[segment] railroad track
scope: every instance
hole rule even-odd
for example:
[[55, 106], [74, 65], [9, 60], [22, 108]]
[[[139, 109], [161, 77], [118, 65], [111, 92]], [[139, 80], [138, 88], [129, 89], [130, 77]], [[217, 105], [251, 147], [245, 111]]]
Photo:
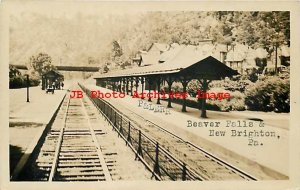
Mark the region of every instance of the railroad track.
[[[148, 141], [144, 140], [143, 147], [145, 147], [146, 153], [151, 154], [155, 152], [152, 145], [149, 149], [150, 141], [155, 142], [159, 142], [160, 146], [172, 157], [176, 160], [178, 160], [186, 165], [191, 171], [195, 172], [199, 176], [195, 179], [202, 180], [257, 180], [255, 177], [223, 160], [219, 158], [212, 153], [187, 141], [184, 140], [175, 134], [157, 125], [138, 114], [121, 105], [116, 105], [113, 109], [117, 110], [114, 112], [121, 112], [124, 118], [126, 116], [127, 120], [134, 124], [140, 130], [149, 138]], [[100, 100], [108, 106], [113, 107], [109, 102], [105, 100]], [[137, 138], [137, 132], [131, 132], [131, 134]], [[166, 158], [163, 164], [166, 164]], [[107, 118], [112, 120], [112, 118]], [[123, 122], [123, 124], [127, 122]]]
[[[160, 143], [162, 147], [166, 150], [172, 155], [183, 162], [200, 176], [201, 180], [256, 180], [255, 177], [223, 160], [211, 153], [202, 148], [195, 145], [190, 142], [184, 140], [178, 136], [171, 132], [159, 126], [137, 114], [132, 112], [131, 115], [131, 121], [136, 123], [142, 131], [147, 134]], [[137, 117], [144, 121], [142, 126], [137, 120]]]
[[[179, 180], [203, 180], [201, 176], [197, 175], [196, 173], [186, 166], [186, 164], [175, 158], [169, 151], [164, 149], [155, 139], [148, 136], [148, 134], [143, 133], [141, 130], [131, 123], [125, 115], [107, 102], [102, 99], [90, 98], [99, 111], [118, 134], [120, 136], [125, 140], [127, 145], [131, 148], [136, 155], [136, 159], [140, 160], [144, 165], [152, 174], [151, 179], [162, 180], [170, 180], [174, 181]], [[83, 86], [79, 84], [79, 85], [87, 95], [91, 93], [89, 90]]]
[[161, 127], [156, 125], [150, 121], [147, 121], [144, 129], [150, 134], [163, 144], [165, 148], [174, 154], [183, 161], [189, 166], [205, 180], [256, 180], [256, 178], [236, 167], [225, 161], [224, 161], [211, 153], [205, 150], [204, 149], [184, 140], [171, 132]]
[[[110, 151], [109, 145], [105, 144], [106, 133], [99, 129], [94, 130], [91, 124], [96, 117], [94, 113], [89, 108], [89, 104], [83, 99], [70, 99], [68, 94], [67, 94], [50, 129], [45, 138], [45, 140], [30, 169], [29, 168], [31, 176], [27, 176], [28, 180], [49, 181], [110, 181], [117, 175], [114, 171], [116, 166], [114, 157], [118, 153]], [[99, 140], [103, 140], [100, 145]]]

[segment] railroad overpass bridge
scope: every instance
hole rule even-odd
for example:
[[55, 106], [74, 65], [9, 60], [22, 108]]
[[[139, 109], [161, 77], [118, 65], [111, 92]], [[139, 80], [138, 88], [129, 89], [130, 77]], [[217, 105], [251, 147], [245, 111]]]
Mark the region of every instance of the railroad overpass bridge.
[[[99, 71], [100, 67], [90, 66], [55, 66], [60, 73], [63, 74], [65, 79], [82, 78], [87, 78], [89, 77], [94, 73]], [[10, 64], [20, 70], [28, 70], [28, 69], [26, 65], [18, 65]]]
[[[63, 71], [72, 71], [89, 72], [98, 72], [100, 68], [100, 67], [84, 66], [54, 66], [58, 69], [56, 70]], [[11, 65], [14, 66], [18, 69], [23, 70], [28, 70], [27, 66], [25, 65]]]

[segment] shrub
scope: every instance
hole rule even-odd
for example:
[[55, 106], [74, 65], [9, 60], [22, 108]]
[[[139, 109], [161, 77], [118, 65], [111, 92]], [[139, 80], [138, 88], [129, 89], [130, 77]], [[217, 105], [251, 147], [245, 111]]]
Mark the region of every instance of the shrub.
[[15, 76], [17, 77], [13, 77], [9, 79], [9, 88], [22, 88], [24, 85], [24, 80], [23, 76]]
[[[21, 88], [27, 87], [27, 80], [26, 76], [21, 75], [19, 76], [13, 77], [9, 79], [9, 87], [10, 89]], [[40, 84], [40, 80], [36, 78], [31, 78], [30, 76], [29, 81], [29, 86], [38, 86]]]
[[[179, 82], [173, 82], [171, 90], [173, 92], [182, 92], [183, 90], [182, 84]], [[166, 84], [162, 85], [161, 86], [161, 90], [166, 91], [164, 92], [168, 93], [168, 85]]]
[[[224, 79], [226, 80], [212, 81], [209, 85], [209, 87], [210, 89], [221, 88], [228, 91], [232, 92], [237, 91], [244, 92], [247, 87], [253, 83], [249, 80], [240, 80], [234, 81], [236, 80]], [[192, 97], [196, 97], [197, 93], [197, 89], [198, 91], [201, 87], [201, 85], [199, 81], [197, 80], [193, 80], [191, 81], [190, 81], [187, 87], [187, 91]]]
[[247, 87], [252, 83], [251, 81], [246, 79], [247, 80], [232, 80], [226, 79], [228, 80], [212, 81], [209, 86], [211, 88], [222, 88], [224, 89], [232, 92], [237, 91], [244, 92]]
[[251, 85], [246, 91], [245, 103], [247, 106], [249, 110], [258, 111], [266, 111], [285, 112], [289, 112], [290, 108], [290, 92], [289, 79], [282, 79], [279, 77], [275, 76], [273, 77], [265, 77], [264, 80], [260, 81], [255, 84]]
[[207, 99], [208, 108], [213, 108], [215, 111], [215, 108], [219, 108], [216, 110], [221, 111], [232, 111], [234, 110], [241, 111], [245, 110], [245, 105], [244, 101], [245, 95], [238, 91], [233, 91], [235, 92], [221, 90], [221, 91], [214, 89], [216, 90], [210, 91], [213, 92], [217, 93], [220, 92], [227, 92], [230, 94], [231, 98], [229, 99], [215, 100], [217, 99]]
[[196, 97], [197, 93], [197, 92], [201, 87], [201, 85], [199, 81], [197, 80], [192, 80], [188, 83], [187, 88], [187, 92], [191, 95], [189, 96]]
[[230, 102], [231, 110], [234, 110], [241, 111], [245, 110], [246, 106], [245, 105], [245, 95], [242, 93], [238, 91], [235, 91], [231, 93], [231, 97]]
[[[231, 97], [230, 99], [224, 99], [220, 100], [216, 99], [207, 99], [206, 102], [206, 109], [210, 110], [221, 111], [229, 111], [236, 110], [240, 111], [245, 110], [244, 96], [245, 95], [240, 92], [236, 91], [234, 92], [226, 91], [222, 89], [218, 88], [215, 88], [208, 91], [211, 92], [217, 93], [222, 92], [226, 92], [230, 93]], [[189, 107], [195, 108], [199, 109], [200, 102], [198, 102], [203, 100], [204, 99], [199, 99], [199, 100], [195, 97], [187, 97], [186, 101], [186, 105]], [[179, 98], [180, 99], [172, 99], [172, 102], [181, 104], [183, 103], [183, 99]]]

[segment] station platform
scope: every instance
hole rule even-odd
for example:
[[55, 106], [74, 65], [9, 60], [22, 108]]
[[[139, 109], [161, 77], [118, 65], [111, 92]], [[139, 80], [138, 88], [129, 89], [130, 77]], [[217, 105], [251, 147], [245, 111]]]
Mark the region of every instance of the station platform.
[[9, 89], [9, 133], [10, 155], [10, 171], [12, 172], [17, 165], [17, 163], [23, 158], [24, 162], [32, 151], [38, 141], [46, 126], [49, 122], [54, 114], [63, 98], [68, 90], [69, 84], [67, 83], [63, 90], [55, 90], [54, 94], [49, 93], [47, 95], [45, 91], [41, 89], [41, 86], [34, 87], [30, 87], [29, 92], [29, 102], [27, 102], [26, 93], [27, 95], [27, 88], [13, 89]]
[[[155, 112], [140, 105], [152, 104], [153, 107], [157, 106], [154, 98], [151, 103], [145, 99], [143, 100], [126, 95], [124, 98], [105, 98], [105, 100], [113, 104], [116, 108], [125, 113], [133, 112], [138, 115], [175, 134], [185, 140], [190, 142], [211, 152], [220, 158], [245, 171], [259, 179], [287, 179], [289, 164], [289, 152], [288, 148], [289, 140], [289, 114], [265, 113], [247, 111], [235, 112], [220, 112], [207, 110], [207, 114], [208, 118], [200, 118], [200, 110], [188, 107], [185, 113], [181, 112], [181, 105], [172, 103], [172, 108], [168, 108], [169, 114], [159, 112]], [[263, 131], [269, 133], [273, 132], [277, 135], [274, 137], [257, 137], [253, 138], [260, 142], [258, 146], [249, 145], [249, 137], [241, 136], [232, 136], [232, 130], [241, 131], [246, 130], [247, 135], [249, 131], [260, 130], [259, 126], [260, 120], [263, 121]], [[209, 122], [209, 124], [215, 122], [220, 122], [220, 127], [189, 127], [189, 121], [198, 123]], [[104, 93], [112, 93], [112, 91], [87, 82], [83, 85], [91, 90], [99, 90]], [[246, 122], [248, 127], [225, 127], [229, 120], [231, 123]], [[216, 135], [215, 131], [223, 131], [226, 135]], [[161, 101], [161, 105], [166, 109], [167, 101]], [[251, 121], [255, 127], [249, 127]], [[210, 130], [216, 130], [213, 132]]]

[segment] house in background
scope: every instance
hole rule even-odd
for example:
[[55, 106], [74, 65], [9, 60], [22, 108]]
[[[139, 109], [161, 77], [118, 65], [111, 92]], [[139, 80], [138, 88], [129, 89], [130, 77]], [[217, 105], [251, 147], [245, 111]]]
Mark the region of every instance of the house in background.
[[228, 45], [222, 44], [216, 43], [218, 44], [215, 44], [213, 53], [213, 57], [217, 59], [221, 62], [225, 64], [225, 59], [226, 61], [228, 51], [230, 50], [230, 46]]
[[139, 66], [147, 66], [152, 65], [159, 64], [159, 59], [161, 54], [162, 54], [170, 49], [170, 45], [161, 43], [152, 43], [146, 54], [145, 52], [141, 53], [141, 58]]
[[[201, 57], [206, 57], [211, 56], [235, 70], [236, 70], [241, 74], [250, 74], [254, 70], [260, 69], [260, 63], [267, 64], [265, 67], [268, 68], [274, 67], [274, 62], [268, 57], [268, 53], [265, 49], [261, 48], [254, 49], [247, 45], [238, 43], [234, 45], [230, 45], [215, 43], [211, 40], [207, 39], [200, 42], [198, 46], [188, 45], [181, 45], [174, 43], [170, 45], [166, 44], [158, 43], [153, 43], [147, 51], [139, 51], [136, 57], [132, 60], [135, 65], [141, 67], [152, 65], [161, 64], [165, 63], [172, 59], [175, 60], [177, 55], [182, 54], [182, 50], [186, 52], [187, 59], [189, 59], [189, 53]], [[278, 50], [278, 59], [280, 62], [278, 65], [284, 64], [289, 65], [289, 47], [280, 47]]]
[[290, 48], [288, 46], [284, 45], [282, 46], [280, 46], [278, 56], [279, 56], [280, 64], [281, 65], [286, 66], [290, 66]]
[[262, 48], [254, 49], [247, 45], [243, 44], [235, 44], [237, 45], [231, 47], [227, 54], [225, 62], [227, 66], [231, 67], [231, 68], [236, 70], [241, 74], [248, 74], [254, 69], [258, 69], [257, 62], [255, 61], [259, 60], [266, 59], [268, 54], [266, 50]]
[[147, 51], [143, 51], [142, 50], [138, 51], [138, 52], [134, 58], [132, 58], [132, 66], [141, 66], [142, 64], [142, 56], [146, 55], [147, 53]]

